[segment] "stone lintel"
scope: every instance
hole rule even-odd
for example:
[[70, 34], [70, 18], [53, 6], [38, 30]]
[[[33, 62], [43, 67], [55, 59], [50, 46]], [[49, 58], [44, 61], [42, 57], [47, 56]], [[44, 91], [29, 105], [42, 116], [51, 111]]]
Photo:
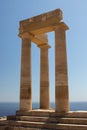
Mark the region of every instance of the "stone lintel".
[[[65, 30], [68, 30], [70, 28], [63, 22], [59, 22], [55, 23], [54, 21], [54, 23], [46, 25], [41, 26], [43, 27], [40, 26], [40, 28], [35, 27], [33, 31], [31, 30], [33, 28], [31, 26], [31, 29], [29, 27], [29, 30], [27, 26], [26, 30], [24, 27], [24, 29], [20, 28], [19, 31], [19, 36], [24, 35], [22, 34], [28, 33], [28, 36], [30, 33], [32, 37], [33, 36], [44, 34], [48, 32], [55, 31], [56, 29], [61, 27], [62, 28]], [[39, 23], [39, 25], [40, 25], [40, 24]]]
[[[52, 25], [57, 24], [62, 20], [62, 11], [59, 9], [43, 14], [39, 15], [35, 17], [33, 17], [29, 19], [21, 21], [20, 20], [20, 25], [19, 32], [21, 33], [26, 31], [27, 32], [28, 31], [36, 35], [37, 34], [43, 33], [43, 30], [45, 33], [45, 29], [47, 33], [47, 29], [48, 31], [50, 27], [52, 31]], [[41, 31], [40, 33], [38, 32]]]
[[44, 44], [44, 43], [37, 46], [40, 48], [50, 48], [52, 47], [48, 44]]
[[54, 16], [57, 17], [57, 18], [59, 21], [62, 20], [62, 13], [61, 9], [57, 9], [46, 13], [41, 14], [37, 16], [31, 17], [31, 18], [20, 21], [20, 27], [23, 26], [28, 25], [34, 23], [35, 24], [39, 22], [44, 21], [50, 18], [53, 18]]
[[42, 45], [44, 42], [44, 44], [48, 44], [48, 42], [47, 35], [45, 34], [40, 35], [36, 35], [36, 36], [29, 32], [23, 32], [25, 33], [20, 33], [18, 36], [22, 38], [28, 38], [33, 42], [38, 45]]

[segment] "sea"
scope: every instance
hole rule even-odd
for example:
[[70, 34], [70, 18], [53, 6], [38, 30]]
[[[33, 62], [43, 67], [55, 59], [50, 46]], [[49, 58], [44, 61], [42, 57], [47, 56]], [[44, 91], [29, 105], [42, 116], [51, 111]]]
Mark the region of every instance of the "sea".
[[[3, 102], [1, 103], [0, 104], [0, 117], [5, 116], [11, 115], [15, 115], [16, 111], [19, 110], [19, 103], [17, 102], [18, 103], [5, 102], [7, 103]], [[87, 111], [87, 102], [70, 102], [70, 111]], [[38, 109], [39, 107], [39, 103], [33, 103], [32, 105], [33, 109]], [[50, 107], [53, 108], [55, 108], [55, 103], [50, 103]]]

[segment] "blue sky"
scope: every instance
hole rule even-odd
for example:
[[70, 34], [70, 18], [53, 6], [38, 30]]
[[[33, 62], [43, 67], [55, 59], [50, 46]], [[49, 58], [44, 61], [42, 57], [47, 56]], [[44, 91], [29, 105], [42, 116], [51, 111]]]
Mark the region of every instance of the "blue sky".
[[[66, 33], [67, 49], [68, 65], [69, 93], [70, 101], [87, 101], [87, 48], [87, 0], [42, 0], [10, 0], [0, 0], [0, 102], [17, 102], [19, 101], [20, 81], [20, 76], [21, 54], [21, 40], [18, 36], [19, 21], [22, 20], [38, 15], [42, 13], [50, 11], [58, 8], [62, 9], [63, 13], [63, 21], [68, 25], [70, 29]], [[33, 98], [33, 102], [39, 102], [39, 83], [40, 75], [39, 77], [40, 69], [39, 70], [40, 63], [39, 59], [40, 57], [40, 52], [39, 48], [37, 48], [35, 44], [32, 43], [32, 82]], [[54, 68], [55, 64], [54, 49], [54, 33], [49, 33], [49, 43], [52, 47], [49, 51], [49, 56], [50, 78], [50, 100], [53, 101], [55, 100], [55, 75]]]

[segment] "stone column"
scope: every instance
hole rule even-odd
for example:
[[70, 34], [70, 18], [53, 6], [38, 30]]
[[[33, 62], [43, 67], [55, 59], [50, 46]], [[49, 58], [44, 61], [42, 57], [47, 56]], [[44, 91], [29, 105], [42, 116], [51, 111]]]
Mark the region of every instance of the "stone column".
[[61, 26], [55, 30], [55, 108], [56, 112], [62, 113], [65, 112], [69, 111], [69, 103], [68, 88], [68, 77], [67, 66], [67, 62], [66, 47], [66, 41], [65, 32], [68, 28], [65, 24], [63, 28], [63, 26]]
[[27, 38], [23, 38], [22, 41], [22, 49], [21, 64], [21, 76], [20, 91], [20, 110], [25, 110], [25, 111], [33, 109], [32, 108], [32, 95], [31, 80], [31, 40]]
[[40, 49], [40, 108], [43, 109], [49, 109], [50, 108], [49, 95], [49, 72], [48, 57], [48, 50], [49, 46], [43, 46], [45, 47], [41, 46]]

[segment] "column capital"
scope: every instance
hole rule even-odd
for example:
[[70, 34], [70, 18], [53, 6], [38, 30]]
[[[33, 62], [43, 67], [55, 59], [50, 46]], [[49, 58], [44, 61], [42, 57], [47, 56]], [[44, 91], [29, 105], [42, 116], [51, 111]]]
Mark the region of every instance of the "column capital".
[[48, 49], [52, 47], [48, 44], [41, 44], [37, 46], [41, 49], [44, 48], [48, 48]]
[[29, 32], [22, 32], [24, 33], [19, 33], [18, 36], [23, 39], [31, 39], [35, 36]]
[[69, 27], [63, 22], [61, 22], [57, 25], [59, 26], [56, 26], [54, 31], [58, 29], [69, 30]]

